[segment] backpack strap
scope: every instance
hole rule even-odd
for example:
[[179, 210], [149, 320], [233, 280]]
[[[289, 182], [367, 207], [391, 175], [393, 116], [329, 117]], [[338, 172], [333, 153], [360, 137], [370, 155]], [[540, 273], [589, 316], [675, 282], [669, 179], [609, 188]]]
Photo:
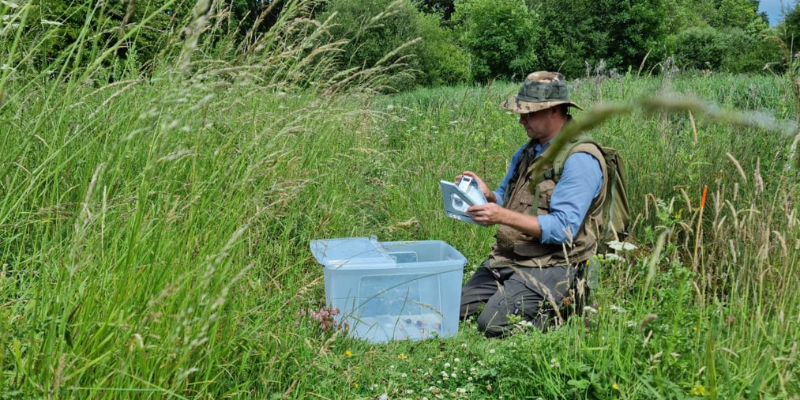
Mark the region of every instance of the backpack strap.
[[[581, 134], [566, 144], [560, 151], [555, 158], [552, 166], [546, 169], [539, 175], [530, 180], [528, 189], [533, 195], [533, 199], [538, 200], [540, 193], [538, 187], [541, 182], [552, 179], [557, 183], [560, 179], [563, 172], [564, 166], [567, 158], [577, 150], [581, 150], [578, 146], [585, 144], [590, 144], [599, 148], [599, 146], [589, 134]], [[533, 207], [531, 213], [536, 212]]]
[[[553, 163], [553, 175], [552, 179], [554, 179], [556, 183], [560, 180], [567, 158], [574, 153], [585, 152], [594, 155], [593, 153], [594, 148], [599, 150], [600, 146], [593, 139], [589, 134], [581, 134], [572, 141], [558, 154]], [[602, 163], [602, 160], [598, 160], [599, 163]]]

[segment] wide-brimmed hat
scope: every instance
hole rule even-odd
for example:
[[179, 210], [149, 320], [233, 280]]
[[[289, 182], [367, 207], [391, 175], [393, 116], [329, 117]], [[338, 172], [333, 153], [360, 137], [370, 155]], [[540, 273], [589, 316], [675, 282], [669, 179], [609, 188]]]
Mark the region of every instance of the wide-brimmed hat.
[[520, 114], [524, 114], [538, 111], [563, 104], [583, 110], [583, 109], [573, 102], [569, 100], [567, 88], [564, 76], [560, 73], [554, 72], [540, 71], [531, 73], [527, 76], [525, 81], [517, 94], [504, 101], [501, 105], [503, 109]]

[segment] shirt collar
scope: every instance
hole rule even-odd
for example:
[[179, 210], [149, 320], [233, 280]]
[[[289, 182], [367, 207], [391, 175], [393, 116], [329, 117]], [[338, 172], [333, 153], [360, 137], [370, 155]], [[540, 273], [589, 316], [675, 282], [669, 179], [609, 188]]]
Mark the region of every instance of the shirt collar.
[[551, 145], [552, 139], [544, 143], [540, 143], [537, 141], [531, 140], [526, 147], [526, 150], [529, 156], [533, 159], [539, 156]]

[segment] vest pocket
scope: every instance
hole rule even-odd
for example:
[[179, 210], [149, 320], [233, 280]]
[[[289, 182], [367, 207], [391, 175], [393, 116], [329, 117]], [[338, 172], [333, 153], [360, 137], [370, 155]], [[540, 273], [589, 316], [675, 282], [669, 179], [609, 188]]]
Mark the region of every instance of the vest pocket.
[[[537, 187], [539, 191], [539, 197], [537, 203], [537, 215], [546, 215], [550, 213], [550, 202], [555, 186], [555, 182], [551, 180], [547, 180], [540, 183]], [[533, 195], [529, 193], [529, 198], [530, 204], [533, 204]]]

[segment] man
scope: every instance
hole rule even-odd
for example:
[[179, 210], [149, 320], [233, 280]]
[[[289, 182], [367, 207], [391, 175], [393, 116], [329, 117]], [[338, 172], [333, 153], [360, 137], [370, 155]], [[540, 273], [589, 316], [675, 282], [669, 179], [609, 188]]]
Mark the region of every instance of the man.
[[490, 337], [507, 335], [512, 329], [514, 320], [527, 321], [544, 331], [559, 315], [559, 308], [580, 301], [583, 287], [583, 269], [595, 251], [607, 176], [602, 154], [595, 144], [585, 143], [574, 146], [566, 159], [561, 177], [556, 184], [552, 176], [531, 177], [531, 173], [540, 161], [539, 157], [571, 119], [569, 107], [581, 108], [569, 100], [563, 74], [542, 71], [529, 74], [518, 93], [505, 101], [500, 107], [519, 115], [519, 122], [524, 128], [530, 140], [515, 153], [505, 176], [497, 190], [491, 192], [484, 182], [472, 172], [467, 171], [462, 174], [474, 177], [489, 203], [470, 207], [467, 212], [475, 222], [486, 225], [498, 225], [497, 240], [488, 258], [462, 288], [461, 318], [480, 313], [477, 320], [480, 330]]

